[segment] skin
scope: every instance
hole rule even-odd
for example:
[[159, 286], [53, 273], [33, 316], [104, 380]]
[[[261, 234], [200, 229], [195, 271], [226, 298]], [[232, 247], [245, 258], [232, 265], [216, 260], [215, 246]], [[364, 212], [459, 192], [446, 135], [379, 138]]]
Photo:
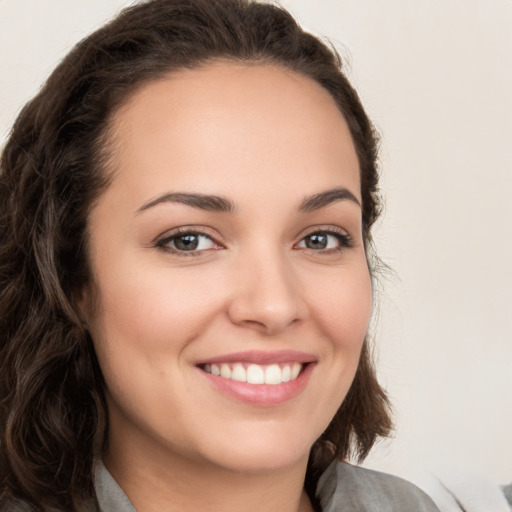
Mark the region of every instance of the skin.
[[[102, 458], [138, 511], [311, 511], [303, 486], [309, 450], [340, 406], [354, 377], [371, 312], [371, 286], [362, 237], [359, 166], [347, 125], [331, 97], [319, 84], [292, 71], [269, 65], [244, 65], [220, 62], [194, 70], [186, 70], [142, 86], [112, 118], [112, 144], [113, 181], [89, 214], [90, 256], [94, 286], [84, 294], [83, 306], [106, 382], [110, 419], [109, 449]], [[269, 353], [280, 350], [299, 350], [315, 356], [305, 389], [288, 401], [272, 406], [247, 403], [220, 392], [197, 366], [198, 361], [249, 349]], [[222, 196], [234, 204], [233, 212], [212, 211], [166, 200], [146, 207], [163, 194], [180, 192]], [[343, 187], [352, 193], [355, 199], [338, 199], [311, 211], [298, 210], [306, 197]], [[176, 229], [205, 233], [194, 255], [176, 249]], [[326, 234], [327, 248], [308, 247], [309, 234], [339, 232], [345, 239]]]

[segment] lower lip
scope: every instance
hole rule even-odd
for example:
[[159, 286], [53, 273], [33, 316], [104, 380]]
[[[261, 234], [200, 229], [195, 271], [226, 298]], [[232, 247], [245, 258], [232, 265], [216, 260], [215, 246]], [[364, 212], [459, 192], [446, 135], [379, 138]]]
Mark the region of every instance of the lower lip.
[[308, 363], [302, 370], [296, 379], [276, 385], [258, 384], [250, 384], [246, 382], [241, 382], [213, 375], [200, 369], [199, 370], [209, 381], [212, 385], [222, 393], [242, 402], [253, 405], [268, 406], [278, 405], [286, 402], [296, 397], [303, 391], [307, 384], [314, 367], [314, 363]]

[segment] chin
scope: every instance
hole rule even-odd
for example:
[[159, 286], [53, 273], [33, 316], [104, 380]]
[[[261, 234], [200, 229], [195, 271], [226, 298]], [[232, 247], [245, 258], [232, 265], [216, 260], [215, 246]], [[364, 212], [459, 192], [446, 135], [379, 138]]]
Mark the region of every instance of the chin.
[[244, 452], [239, 454], [234, 454], [217, 462], [218, 465], [229, 471], [239, 473], [247, 473], [254, 474], [285, 471], [294, 466], [306, 464], [309, 457], [309, 449], [305, 452], [297, 453], [293, 452], [276, 454], [275, 451], [271, 453], [253, 453], [249, 454]]
[[270, 431], [263, 434], [238, 437], [231, 437], [228, 445], [225, 441], [214, 444], [215, 450], [208, 450], [210, 453], [208, 457], [213, 463], [230, 471], [252, 473], [271, 472], [284, 470], [299, 464], [306, 464], [309, 457], [310, 450], [315, 440], [307, 440], [303, 438], [298, 438], [297, 434], [281, 436], [274, 431]]

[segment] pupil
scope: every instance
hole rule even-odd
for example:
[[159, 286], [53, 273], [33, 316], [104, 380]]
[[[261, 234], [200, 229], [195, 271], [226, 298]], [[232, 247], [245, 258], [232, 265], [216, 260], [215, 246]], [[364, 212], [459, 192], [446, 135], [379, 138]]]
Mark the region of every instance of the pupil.
[[177, 249], [186, 251], [194, 250], [197, 248], [199, 241], [199, 237], [196, 235], [191, 234], [185, 235], [179, 237], [175, 239], [175, 245]]
[[319, 234], [315, 234], [308, 237], [307, 236], [306, 244], [308, 248], [313, 249], [322, 249], [326, 248], [327, 244], [327, 236], [325, 235]]

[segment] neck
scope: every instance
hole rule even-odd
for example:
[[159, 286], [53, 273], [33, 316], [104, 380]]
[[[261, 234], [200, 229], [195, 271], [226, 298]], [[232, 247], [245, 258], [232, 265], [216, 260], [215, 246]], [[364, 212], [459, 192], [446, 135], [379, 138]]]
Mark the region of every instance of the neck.
[[132, 449], [116, 450], [115, 444], [111, 444], [109, 450], [103, 457], [105, 465], [128, 497], [138, 512], [173, 512], [182, 510], [208, 512], [262, 512], [311, 512], [313, 509], [304, 489], [304, 479], [307, 463], [307, 455], [290, 468], [260, 471], [233, 471], [202, 461], [191, 461], [174, 453], [170, 456], [160, 450], [156, 457], [154, 451]]

